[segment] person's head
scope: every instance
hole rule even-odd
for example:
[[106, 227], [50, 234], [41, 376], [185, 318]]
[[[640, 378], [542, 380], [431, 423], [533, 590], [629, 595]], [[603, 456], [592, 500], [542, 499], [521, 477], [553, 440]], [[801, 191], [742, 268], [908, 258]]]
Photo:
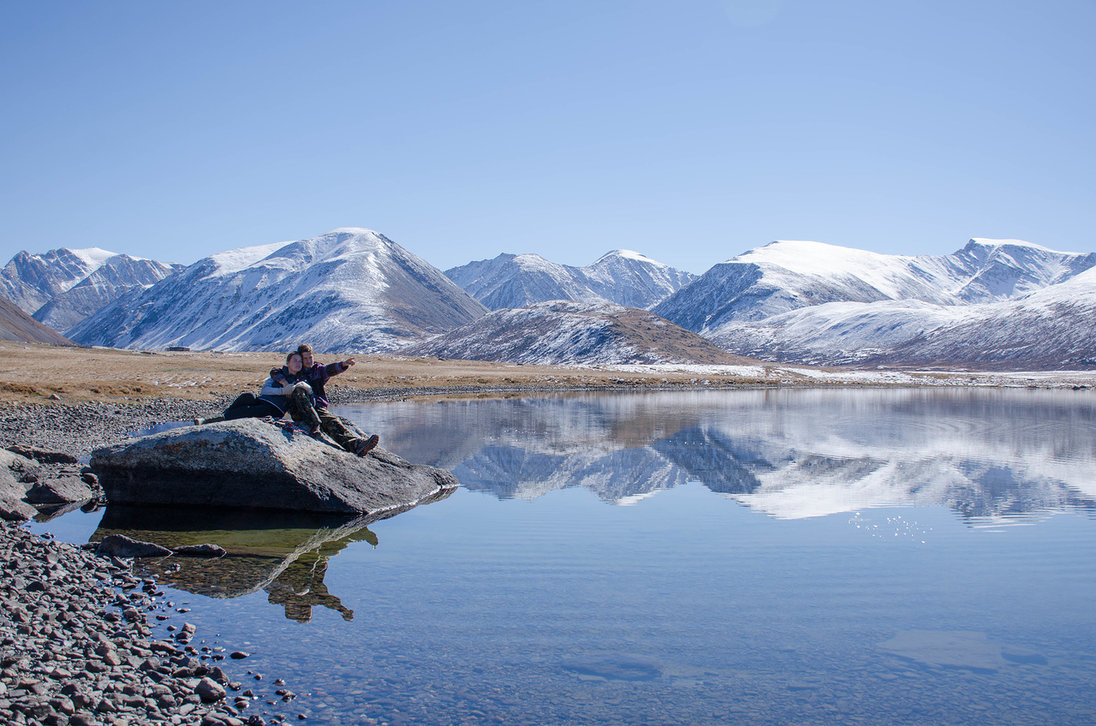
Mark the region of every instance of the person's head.
[[290, 374], [295, 374], [301, 371], [303, 366], [302, 356], [299, 352], [293, 351], [287, 355], [286, 364]]
[[302, 356], [302, 364], [304, 368], [310, 368], [313, 364], [313, 349], [311, 345], [306, 343], [301, 343], [296, 351]]

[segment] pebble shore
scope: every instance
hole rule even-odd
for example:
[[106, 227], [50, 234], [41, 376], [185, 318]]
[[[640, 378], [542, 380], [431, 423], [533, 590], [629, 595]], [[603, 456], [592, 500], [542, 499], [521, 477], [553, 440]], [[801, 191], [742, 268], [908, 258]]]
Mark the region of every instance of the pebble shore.
[[[184, 622], [174, 628], [172, 640], [153, 640], [150, 619], [169, 621], [183, 616], [151, 579], [134, 576], [130, 561], [103, 557], [45, 536], [37, 536], [18, 524], [0, 523], [0, 563], [5, 573], [0, 590], [0, 724], [136, 726], [140, 724], [190, 724], [238, 726], [282, 723], [287, 719], [276, 708], [286, 702], [281, 695], [258, 693], [231, 678], [216, 662], [212, 647], [190, 645], [197, 628]], [[237, 651], [232, 657], [247, 656]]]

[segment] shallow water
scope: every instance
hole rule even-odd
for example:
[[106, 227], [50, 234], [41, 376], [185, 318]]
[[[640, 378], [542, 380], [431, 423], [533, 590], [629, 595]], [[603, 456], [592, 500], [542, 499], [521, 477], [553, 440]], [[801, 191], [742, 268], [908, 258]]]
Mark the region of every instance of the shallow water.
[[1096, 624], [1091, 604], [1096, 598], [1096, 399], [1088, 392], [871, 390], [844, 389], [581, 395], [363, 405], [338, 409], [407, 459], [452, 468], [463, 485], [452, 497], [385, 520], [364, 522], [139, 515], [113, 509], [103, 517], [75, 514], [35, 527], [81, 543], [118, 530], [177, 543], [219, 541], [235, 554], [226, 560], [148, 565], [191, 610], [187, 619], [253, 656], [225, 666], [286, 675], [311, 723], [756, 723], [1090, 723], [1096, 707]]

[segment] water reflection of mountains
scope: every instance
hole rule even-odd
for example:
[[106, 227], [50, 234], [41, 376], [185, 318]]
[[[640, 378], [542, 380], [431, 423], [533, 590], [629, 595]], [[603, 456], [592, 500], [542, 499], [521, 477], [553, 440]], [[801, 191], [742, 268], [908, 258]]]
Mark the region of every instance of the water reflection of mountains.
[[369, 415], [368, 427], [386, 432], [387, 441], [404, 456], [452, 469], [464, 487], [504, 498], [532, 499], [558, 489], [582, 486], [607, 502], [626, 504], [691, 480], [748, 506], [783, 519], [816, 516], [874, 506], [946, 505], [972, 521], [1007, 519], [1060, 510], [1096, 510], [1095, 408], [1089, 398], [1070, 393], [1014, 391], [816, 390], [812, 391], [757, 391], [585, 396], [421, 404], [415, 416], [407, 416], [398, 405], [354, 412]]

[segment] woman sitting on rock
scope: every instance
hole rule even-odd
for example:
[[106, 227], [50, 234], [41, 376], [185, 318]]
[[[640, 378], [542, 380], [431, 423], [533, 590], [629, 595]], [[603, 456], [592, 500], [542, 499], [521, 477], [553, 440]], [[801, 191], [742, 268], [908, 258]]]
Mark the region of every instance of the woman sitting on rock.
[[[205, 424], [250, 417], [271, 417], [278, 420], [283, 417], [288, 407], [288, 400], [282, 386], [287, 381], [283, 380], [276, 386], [273, 378], [268, 378], [264, 383], [259, 396], [246, 392], [237, 397], [221, 416], [195, 420], [195, 424]], [[277, 370], [286, 371], [287, 375], [295, 375], [300, 373], [302, 366], [302, 360], [299, 354], [292, 353], [287, 357], [286, 368]]]

